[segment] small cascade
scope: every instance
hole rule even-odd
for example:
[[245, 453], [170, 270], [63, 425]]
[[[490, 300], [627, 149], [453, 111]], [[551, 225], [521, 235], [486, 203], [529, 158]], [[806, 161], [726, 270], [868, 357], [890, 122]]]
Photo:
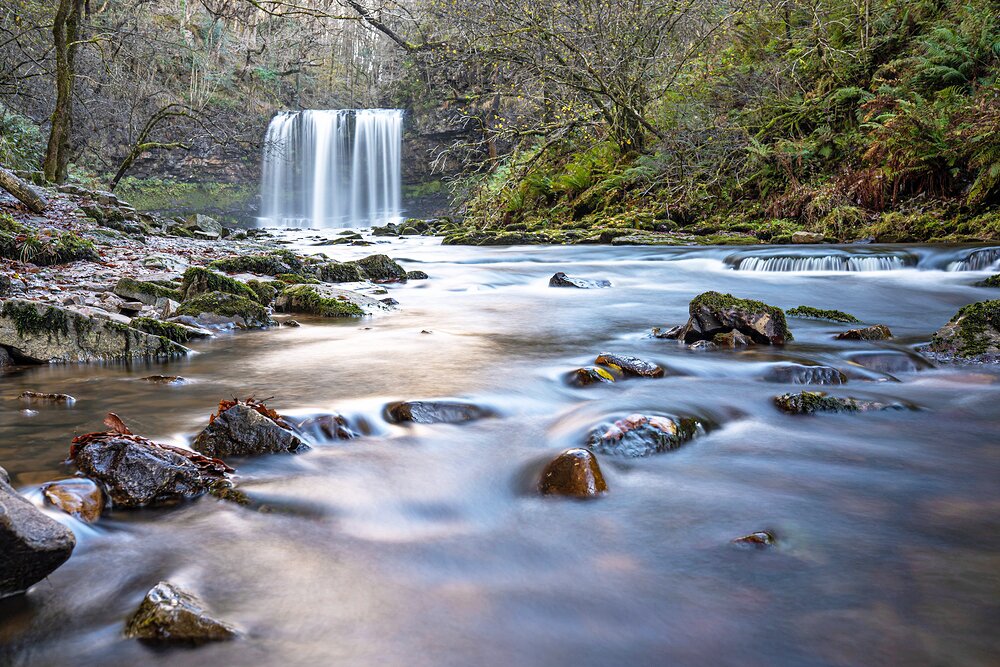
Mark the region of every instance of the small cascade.
[[401, 167], [402, 111], [390, 109], [363, 109], [359, 110], [312, 110], [279, 113], [271, 120], [264, 141], [261, 194], [262, 201], [260, 222], [265, 225], [301, 227], [359, 227], [398, 221], [401, 216]]
[[865, 272], [898, 270], [916, 265], [916, 258], [906, 255], [855, 255], [846, 253], [811, 256], [803, 255], [769, 256], [747, 255], [731, 255], [724, 260], [727, 265], [738, 271], [773, 272]]
[[971, 251], [964, 259], [954, 261], [948, 264], [947, 271], [972, 271], [995, 270], [1000, 268], [1000, 247], [989, 247]]

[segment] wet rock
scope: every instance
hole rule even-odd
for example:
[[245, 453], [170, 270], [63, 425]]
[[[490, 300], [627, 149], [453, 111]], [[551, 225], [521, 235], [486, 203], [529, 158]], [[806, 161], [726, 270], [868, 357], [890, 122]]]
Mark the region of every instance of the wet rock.
[[797, 231], [792, 234], [791, 241], [794, 244], [818, 244], [823, 242], [825, 237], [823, 233], [817, 233], [802, 231]]
[[697, 435], [703, 429], [697, 420], [654, 415], [631, 414], [614, 422], [603, 423], [594, 428], [588, 436], [588, 447], [597, 453], [636, 458], [669, 451], [677, 448]]
[[12, 287], [12, 282], [9, 276], [4, 275], [0, 275], [0, 297], [4, 297], [11, 291]]
[[615, 383], [615, 377], [606, 369], [594, 366], [589, 366], [575, 370], [570, 374], [569, 383], [575, 386], [581, 387], [599, 383]]
[[76, 400], [74, 397], [67, 394], [55, 393], [43, 393], [32, 391], [24, 391], [19, 396], [19, 400], [24, 403], [33, 404], [41, 403], [70, 405], [74, 404]]
[[851, 363], [876, 372], [890, 374], [915, 372], [933, 367], [926, 359], [916, 355], [893, 351], [880, 351], [878, 352], [867, 352], [850, 355], [848, 359]]
[[194, 233], [200, 232], [205, 238], [221, 238], [224, 233], [223, 225], [214, 219], [206, 215], [200, 214], [192, 214], [183, 224], [184, 228]]
[[664, 330], [658, 327], [651, 329], [651, 336], [655, 338], [674, 340], [679, 339], [684, 332], [685, 327], [680, 325]]
[[[1000, 288], [1000, 274], [995, 274], [982, 281], [975, 283], [975, 286], [993, 288]], [[2, 287], [0, 284], [0, 296], [3, 292]]]
[[275, 300], [275, 309], [280, 312], [313, 314], [325, 317], [357, 317], [390, 310], [390, 306], [376, 299], [354, 291], [346, 290], [327, 285], [295, 285], [286, 288]]
[[549, 287], [569, 287], [585, 289], [607, 288], [611, 287], [611, 282], [603, 279], [586, 279], [571, 277], [562, 272], [557, 272], [549, 279]]
[[864, 328], [852, 329], [835, 335], [834, 338], [840, 340], [849, 340], [872, 341], [887, 340], [892, 338], [891, 330], [885, 325], [880, 324]]
[[318, 279], [326, 283], [359, 282], [365, 280], [365, 274], [361, 267], [353, 262], [333, 262], [331, 261], [315, 266], [314, 271]]
[[399, 305], [399, 302], [395, 299], [390, 297], [388, 298], [384, 298], [379, 301], [389, 307], [395, 307]]
[[703, 351], [716, 350], [719, 346], [715, 342], [706, 340], [698, 340], [688, 346], [690, 350], [699, 351]]
[[137, 316], [142, 310], [144, 304], [135, 300], [134, 302], [123, 302], [119, 307], [119, 313], [130, 318]]
[[238, 634], [235, 628], [218, 619], [212, 617], [199, 600], [169, 582], [161, 582], [148, 592], [134, 615], [128, 620], [125, 630], [125, 637], [147, 640], [165, 642], [200, 643], [212, 641], [229, 640], [236, 638]]
[[219, 273], [200, 267], [191, 267], [185, 271], [179, 292], [183, 300], [190, 300], [200, 295], [217, 292], [235, 295], [253, 301], [258, 301], [258, 295], [249, 286], [244, 283]]
[[282, 321], [281, 324], [283, 326], [294, 328], [300, 327], [301, 325], [299, 322], [293, 319]]
[[307, 418], [297, 424], [297, 428], [300, 432], [316, 441], [331, 441], [353, 439], [358, 436], [350, 427], [347, 421], [341, 414], [327, 414]]
[[935, 333], [927, 350], [947, 358], [954, 358], [979, 361], [1000, 361], [1000, 300], [993, 300], [974, 303], [962, 307], [947, 324]]
[[852, 315], [843, 311], [827, 309], [819, 309], [809, 306], [802, 305], [787, 310], [786, 315], [799, 318], [827, 320], [836, 322], [849, 323], [860, 323], [859, 319]]
[[485, 408], [473, 404], [445, 401], [409, 401], [388, 404], [385, 408], [385, 418], [392, 423], [401, 423], [406, 422], [422, 424], [445, 423], [462, 423], [493, 416], [493, 412]]
[[226, 326], [235, 326], [241, 328], [266, 328], [274, 324], [266, 308], [253, 300], [232, 294], [220, 292], [209, 292], [184, 302], [177, 310], [175, 317], [182, 316], [192, 317], [199, 328]]
[[186, 269], [188, 265], [184, 260], [176, 256], [172, 255], [156, 253], [147, 256], [140, 260], [141, 265], [146, 268], [172, 272], [180, 272]]
[[596, 458], [590, 450], [577, 448], [564, 451], [547, 465], [542, 472], [538, 485], [538, 492], [543, 495], [556, 495], [584, 499], [596, 497], [607, 493], [608, 488]]
[[302, 272], [305, 266], [302, 259], [293, 252], [286, 249], [281, 249], [262, 254], [242, 255], [216, 260], [208, 264], [211, 268], [228, 273], [254, 274], [259, 275], [277, 276], [281, 274], [290, 274]]
[[208, 458], [184, 449], [157, 443], [130, 433], [115, 415], [110, 415], [106, 421], [113, 429], [107, 432], [87, 434], [74, 439], [70, 452], [70, 458], [82, 474], [100, 484], [113, 504], [118, 507], [133, 508], [170, 502], [197, 497], [207, 492], [214, 486], [226, 482], [226, 474], [233, 470], [219, 460]]
[[748, 337], [738, 331], [734, 330], [729, 332], [718, 334], [713, 338], [712, 342], [720, 348], [736, 349], [746, 347], [753, 345], [753, 341]]
[[42, 493], [48, 502], [61, 510], [78, 518], [87, 523], [94, 523], [100, 518], [104, 505], [104, 497], [100, 487], [91, 480], [80, 478], [73, 478], [46, 483], [42, 488]]
[[422, 271], [418, 270], [408, 271], [406, 274], [406, 280], [425, 280], [429, 278], [428, 274]]
[[251, 401], [221, 401], [218, 412], [211, 417], [209, 424], [196, 438], [192, 446], [194, 450], [211, 457], [242, 457], [276, 453], [292, 453], [310, 449], [291, 429], [290, 425], [278, 414], [261, 403]]
[[186, 384], [186, 379], [180, 376], [151, 375], [140, 379], [151, 384], [176, 385]]
[[716, 335], [728, 333], [735, 330], [750, 338], [754, 342], [760, 344], [781, 345], [793, 339], [786, 322], [784, 312], [780, 309], [755, 300], [741, 299], [725, 294], [709, 291], [698, 296], [689, 303], [689, 321], [678, 334], [678, 338], [689, 344], [699, 340], [713, 340]]
[[406, 272], [400, 265], [384, 254], [368, 256], [355, 262], [362, 270], [367, 278], [375, 282], [392, 282], [406, 280]]
[[170, 299], [180, 301], [183, 297], [178, 290], [166, 287], [152, 282], [135, 280], [130, 278], [122, 277], [116, 284], [113, 291], [118, 296], [129, 301], [137, 301], [145, 305], [154, 306], [160, 304], [162, 299]]
[[175, 322], [166, 322], [146, 317], [136, 317], [131, 320], [131, 327], [152, 335], [164, 337], [175, 342], [183, 344], [193, 339], [212, 337], [211, 331], [198, 327], [194, 327]]
[[166, 339], [150, 335], [117, 322], [89, 317], [71, 310], [22, 300], [7, 300], [0, 309], [0, 345], [12, 350], [17, 358], [38, 363], [111, 361], [148, 358], [169, 358], [187, 354], [187, 348]]
[[595, 363], [601, 365], [609, 367], [626, 375], [646, 377], [662, 377], [665, 369], [653, 363], [633, 356], [610, 353], [603, 353], [596, 358]]
[[907, 407], [897, 403], [890, 404], [852, 398], [844, 398], [829, 396], [824, 392], [803, 391], [798, 393], [791, 393], [774, 397], [773, 402], [779, 410], [789, 414], [842, 413], [871, 412], [892, 409], [903, 409]]
[[8, 473], [0, 467], [0, 598], [24, 592], [31, 586], [49, 575], [69, 558], [76, 544], [73, 532], [37, 509], [34, 505], [17, 493], [10, 485]]
[[732, 540], [733, 543], [739, 546], [759, 549], [763, 549], [774, 545], [776, 541], [774, 535], [768, 531], [758, 531]]

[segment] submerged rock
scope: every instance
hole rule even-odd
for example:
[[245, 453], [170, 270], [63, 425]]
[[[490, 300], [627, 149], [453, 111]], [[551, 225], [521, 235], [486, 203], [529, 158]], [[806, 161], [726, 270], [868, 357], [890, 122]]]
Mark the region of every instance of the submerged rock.
[[90, 479], [78, 478], [72, 478], [48, 483], [42, 486], [42, 492], [46, 500], [55, 507], [88, 523], [94, 523], [100, 518], [104, 507], [104, 496], [99, 486]]
[[485, 408], [473, 404], [445, 401], [409, 401], [388, 404], [385, 408], [385, 415], [387, 420], [393, 423], [401, 423], [406, 422], [422, 424], [443, 423], [462, 423], [495, 416], [493, 412]]
[[847, 377], [838, 369], [827, 366], [812, 366], [790, 363], [772, 367], [763, 378], [767, 381], [776, 383], [818, 385], [839, 385], [847, 382]]
[[177, 385], [186, 384], [186, 379], [180, 376], [153, 375], [142, 378], [140, 380], [154, 384]]
[[789, 414], [811, 414], [823, 412], [830, 413], [849, 413], [879, 411], [893, 409], [903, 409], [907, 407], [897, 403], [890, 404], [853, 398], [844, 398], [829, 396], [824, 392], [803, 391], [774, 397], [773, 402], [779, 410]]
[[676, 449], [703, 430], [700, 424], [694, 419], [659, 416], [649, 416], [635, 413], [611, 423], [603, 423], [594, 428], [588, 436], [588, 447], [595, 452], [617, 456], [642, 457]]
[[549, 287], [568, 287], [586, 289], [608, 288], [611, 287], [611, 282], [604, 279], [585, 279], [567, 276], [564, 272], [557, 272], [549, 279]]
[[784, 312], [779, 308], [754, 300], [736, 298], [731, 295], [710, 291], [697, 296], [689, 304], [689, 321], [678, 334], [678, 338], [689, 344], [699, 340], [713, 340], [716, 335], [728, 333], [735, 330], [750, 338], [753, 342], [761, 344], [781, 345], [794, 339], [787, 325]]
[[886, 350], [874, 352], [863, 352], [847, 356], [849, 362], [870, 370], [882, 373], [891, 374], [915, 372], [932, 368], [932, 364], [925, 359], [917, 355], [898, 351]]
[[834, 338], [840, 340], [851, 340], [872, 341], [887, 340], [892, 338], [891, 330], [885, 325], [880, 324], [864, 328], [856, 329], [852, 329], [835, 335]]
[[609, 367], [626, 375], [657, 378], [664, 376], [664, 369], [653, 363], [633, 356], [610, 353], [603, 353], [596, 358], [595, 363], [601, 365]]
[[8, 473], [0, 467], [0, 598], [25, 592], [29, 587], [43, 579], [68, 560], [76, 544], [75, 536], [72, 531], [39, 510], [10, 486]]
[[944, 357], [980, 361], [1000, 361], [1000, 300], [993, 300], [974, 303], [962, 307], [947, 324], [935, 333], [927, 349]]
[[330, 441], [354, 439], [358, 436], [350, 427], [346, 419], [341, 414], [327, 414], [307, 418], [297, 424], [298, 431], [317, 441]]
[[588, 366], [576, 370], [571, 373], [568, 382], [575, 386], [587, 386], [598, 383], [615, 383], [615, 377], [606, 369], [594, 366]]
[[136, 612], [126, 623], [125, 637], [157, 641], [196, 643], [234, 639], [238, 634], [235, 628], [211, 616], [198, 599], [168, 582], [161, 582], [148, 592]]
[[774, 545], [776, 540], [773, 534], [768, 531], [758, 531], [732, 540], [733, 543], [741, 546], [759, 549], [763, 549]]
[[204, 494], [217, 484], [226, 483], [226, 473], [233, 471], [221, 461], [209, 458], [181, 448], [156, 443], [131, 433], [116, 415], [110, 414], [105, 423], [112, 427], [110, 431], [79, 436], [73, 440], [69, 456], [81, 473], [100, 484], [115, 506], [131, 508], [192, 498]]
[[194, 450], [211, 457], [253, 456], [275, 453], [289, 453], [303, 451], [310, 448], [291, 430], [290, 425], [279, 415], [261, 402], [250, 399], [246, 401], [220, 401], [218, 412], [211, 416], [209, 424], [196, 438], [192, 446]]
[[547, 465], [542, 472], [538, 485], [538, 492], [543, 495], [558, 495], [584, 499], [596, 497], [606, 493], [608, 488], [595, 455], [587, 449], [574, 448], [564, 451]]
[[408, 271], [405, 276], [407, 280], [425, 280], [430, 278], [427, 273], [420, 270], [414, 270], [412, 271]]
[[117, 322], [90, 317], [70, 310], [23, 300], [7, 300], [0, 306], [0, 345], [11, 350], [16, 358], [36, 363], [51, 363], [115, 361], [149, 358], [168, 358], [188, 354], [188, 349], [165, 338], [151, 335]]
[[19, 396], [19, 400], [24, 403], [32, 404], [37, 403], [42, 403], [71, 405], [75, 403], [76, 399], [68, 394], [54, 393], [43, 393], [31, 391], [24, 391]]

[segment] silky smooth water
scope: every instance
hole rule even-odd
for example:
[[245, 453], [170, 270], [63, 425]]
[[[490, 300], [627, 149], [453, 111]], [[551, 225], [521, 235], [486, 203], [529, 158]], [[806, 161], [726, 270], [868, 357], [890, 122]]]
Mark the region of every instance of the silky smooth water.
[[398, 222], [401, 215], [401, 169], [402, 111], [393, 109], [359, 109], [355, 110], [311, 110], [278, 113], [270, 122], [265, 136], [262, 163], [261, 204], [260, 224], [290, 227], [358, 227]]
[[[871, 252], [906, 252], [920, 258], [915, 267], [877, 272], [765, 272], [732, 270], [724, 258], [747, 250], [601, 247], [460, 248], [416, 238], [380, 248], [306, 247], [343, 260], [383, 250], [432, 279], [387, 287], [402, 309], [358, 322], [301, 319], [302, 328], [225, 335], [195, 345], [198, 355], [161, 365], [43, 367], [0, 378], [0, 462], [35, 500], [39, 483], [73, 473], [63, 462], [73, 435], [98, 429], [107, 410], [117, 412], [137, 433], [182, 445], [205, 424], [219, 399], [253, 394], [292, 415], [340, 411], [368, 436], [317, 445], [308, 453], [235, 462], [241, 487], [270, 509], [264, 513], [207, 497], [172, 508], [110, 512], [93, 528], [53, 512], [76, 531], [79, 543], [72, 558], [25, 598], [0, 601], [0, 664], [13, 666], [390, 665], [995, 665], [1000, 643], [995, 632], [1000, 592], [1000, 373], [995, 366], [932, 367], [910, 352], [963, 305], [995, 294], [970, 285], [987, 274], [944, 270], [969, 252], [961, 249], [881, 248]], [[840, 309], [891, 327], [897, 338], [885, 343], [832, 340], [842, 324], [791, 319], [796, 341], [782, 348], [700, 352], [647, 336], [650, 327], [682, 323], [691, 297], [710, 288], [786, 307], [801, 305]], [[581, 441], [592, 424], [634, 411], [694, 414], [713, 426], [706, 435], [673, 452], [642, 459], [600, 458], [611, 493], [590, 503], [537, 497], [528, 490], [543, 462]], [[214, 612], [246, 632], [238, 641], [189, 649], [156, 649], [121, 637], [123, 623], [149, 588], [166, 578], [198, 594]], [[848, 384], [823, 388], [836, 395], [910, 402], [920, 410], [855, 415], [785, 416], [772, 407], [771, 396], [803, 387], [762, 381], [774, 364], [832, 364], [850, 373]], [[460, 398], [495, 408], [499, 417], [461, 425], [392, 426], [381, 419], [382, 406], [393, 399]], [[567, 387], [562, 376], [608, 350], [659, 361], [669, 376], [581, 389]], [[15, 397], [23, 390], [70, 392], [78, 403], [25, 416]], [[579, 290], [546, 286], [553, 272], [613, 281], [611, 289]], [[775, 531], [779, 544], [762, 552], [734, 547], [731, 539], [763, 528]], [[150, 386], [138, 379], [152, 373], [181, 374], [192, 382], [178, 387]], [[315, 233], [296, 232], [298, 243], [316, 243]]]

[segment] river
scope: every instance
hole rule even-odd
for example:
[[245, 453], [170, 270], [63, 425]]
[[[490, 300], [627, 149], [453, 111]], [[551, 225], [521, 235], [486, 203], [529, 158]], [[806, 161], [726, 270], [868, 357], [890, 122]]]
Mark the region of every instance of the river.
[[[71, 559], [25, 597], [0, 601], [0, 664], [13, 667], [163, 665], [456, 665], [995, 665], [1000, 645], [995, 631], [1000, 595], [1000, 367], [932, 366], [911, 353], [965, 303], [991, 298], [992, 291], [970, 286], [990, 271], [949, 271], [968, 249], [857, 246], [832, 253], [864, 262], [766, 263], [760, 256], [814, 257], [821, 249], [590, 247], [444, 248], [437, 239], [415, 238], [375, 247], [315, 246], [310, 232], [294, 232], [295, 248], [345, 259], [383, 251], [432, 278], [388, 287], [401, 309], [359, 321], [301, 320], [303, 327], [222, 335], [195, 345], [196, 355], [163, 364], [41, 367], [1, 378], [0, 461], [13, 475], [13, 484], [41, 505], [38, 484], [73, 474], [65, 461], [72, 436], [101, 429], [105, 412], [117, 412], [136, 433], [182, 446], [203, 427], [220, 398], [256, 395], [288, 415], [342, 412], [362, 438], [318, 443], [309, 453], [235, 461], [239, 486], [269, 509], [263, 512], [207, 497], [172, 508], [109, 512], [94, 527], [46, 509], [75, 530], [79, 543]], [[698, 352], [649, 335], [649, 329], [684, 323], [690, 298], [710, 288], [788, 308], [802, 304], [844, 310], [895, 333], [890, 343], [832, 340], [843, 324], [791, 318], [795, 341], [782, 348]], [[640, 459], [600, 458], [610, 492], [590, 503], [539, 497], [529, 490], [541, 463], [582, 442], [592, 425], [635, 411], [697, 416], [709, 426], [707, 433], [672, 452]], [[244, 632], [242, 639], [192, 649], [156, 649], [122, 637], [123, 623], [154, 584], [165, 578], [183, 586]], [[769, 369], [788, 362], [837, 366], [851, 377], [832, 394], [910, 403], [916, 410], [794, 418], [777, 412], [770, 397], [799, 387], [762, 381]], [[390, 425], [381, 416], [387, 401], [444, 397], [466, 400], [495, 409], [497, 417], [459, 425]], [[657, 361], [668, 377], [573, 389], [563, 376], [603, 352], [622, 352]], [[25, 414], [15, 397], [23, 390], [70, 393], [78, 402]], [[579, 290], [546, 286], [553, 272], [612, 281], [611, 289]], [[731, 539], [766, 528], [778, 537], [772, 549], [739, 549]], [[139, 381], [150, 373], [184, 375], [185, 385], [161, 386]], [[746, 270], [800, 267], [835, 271]]]

